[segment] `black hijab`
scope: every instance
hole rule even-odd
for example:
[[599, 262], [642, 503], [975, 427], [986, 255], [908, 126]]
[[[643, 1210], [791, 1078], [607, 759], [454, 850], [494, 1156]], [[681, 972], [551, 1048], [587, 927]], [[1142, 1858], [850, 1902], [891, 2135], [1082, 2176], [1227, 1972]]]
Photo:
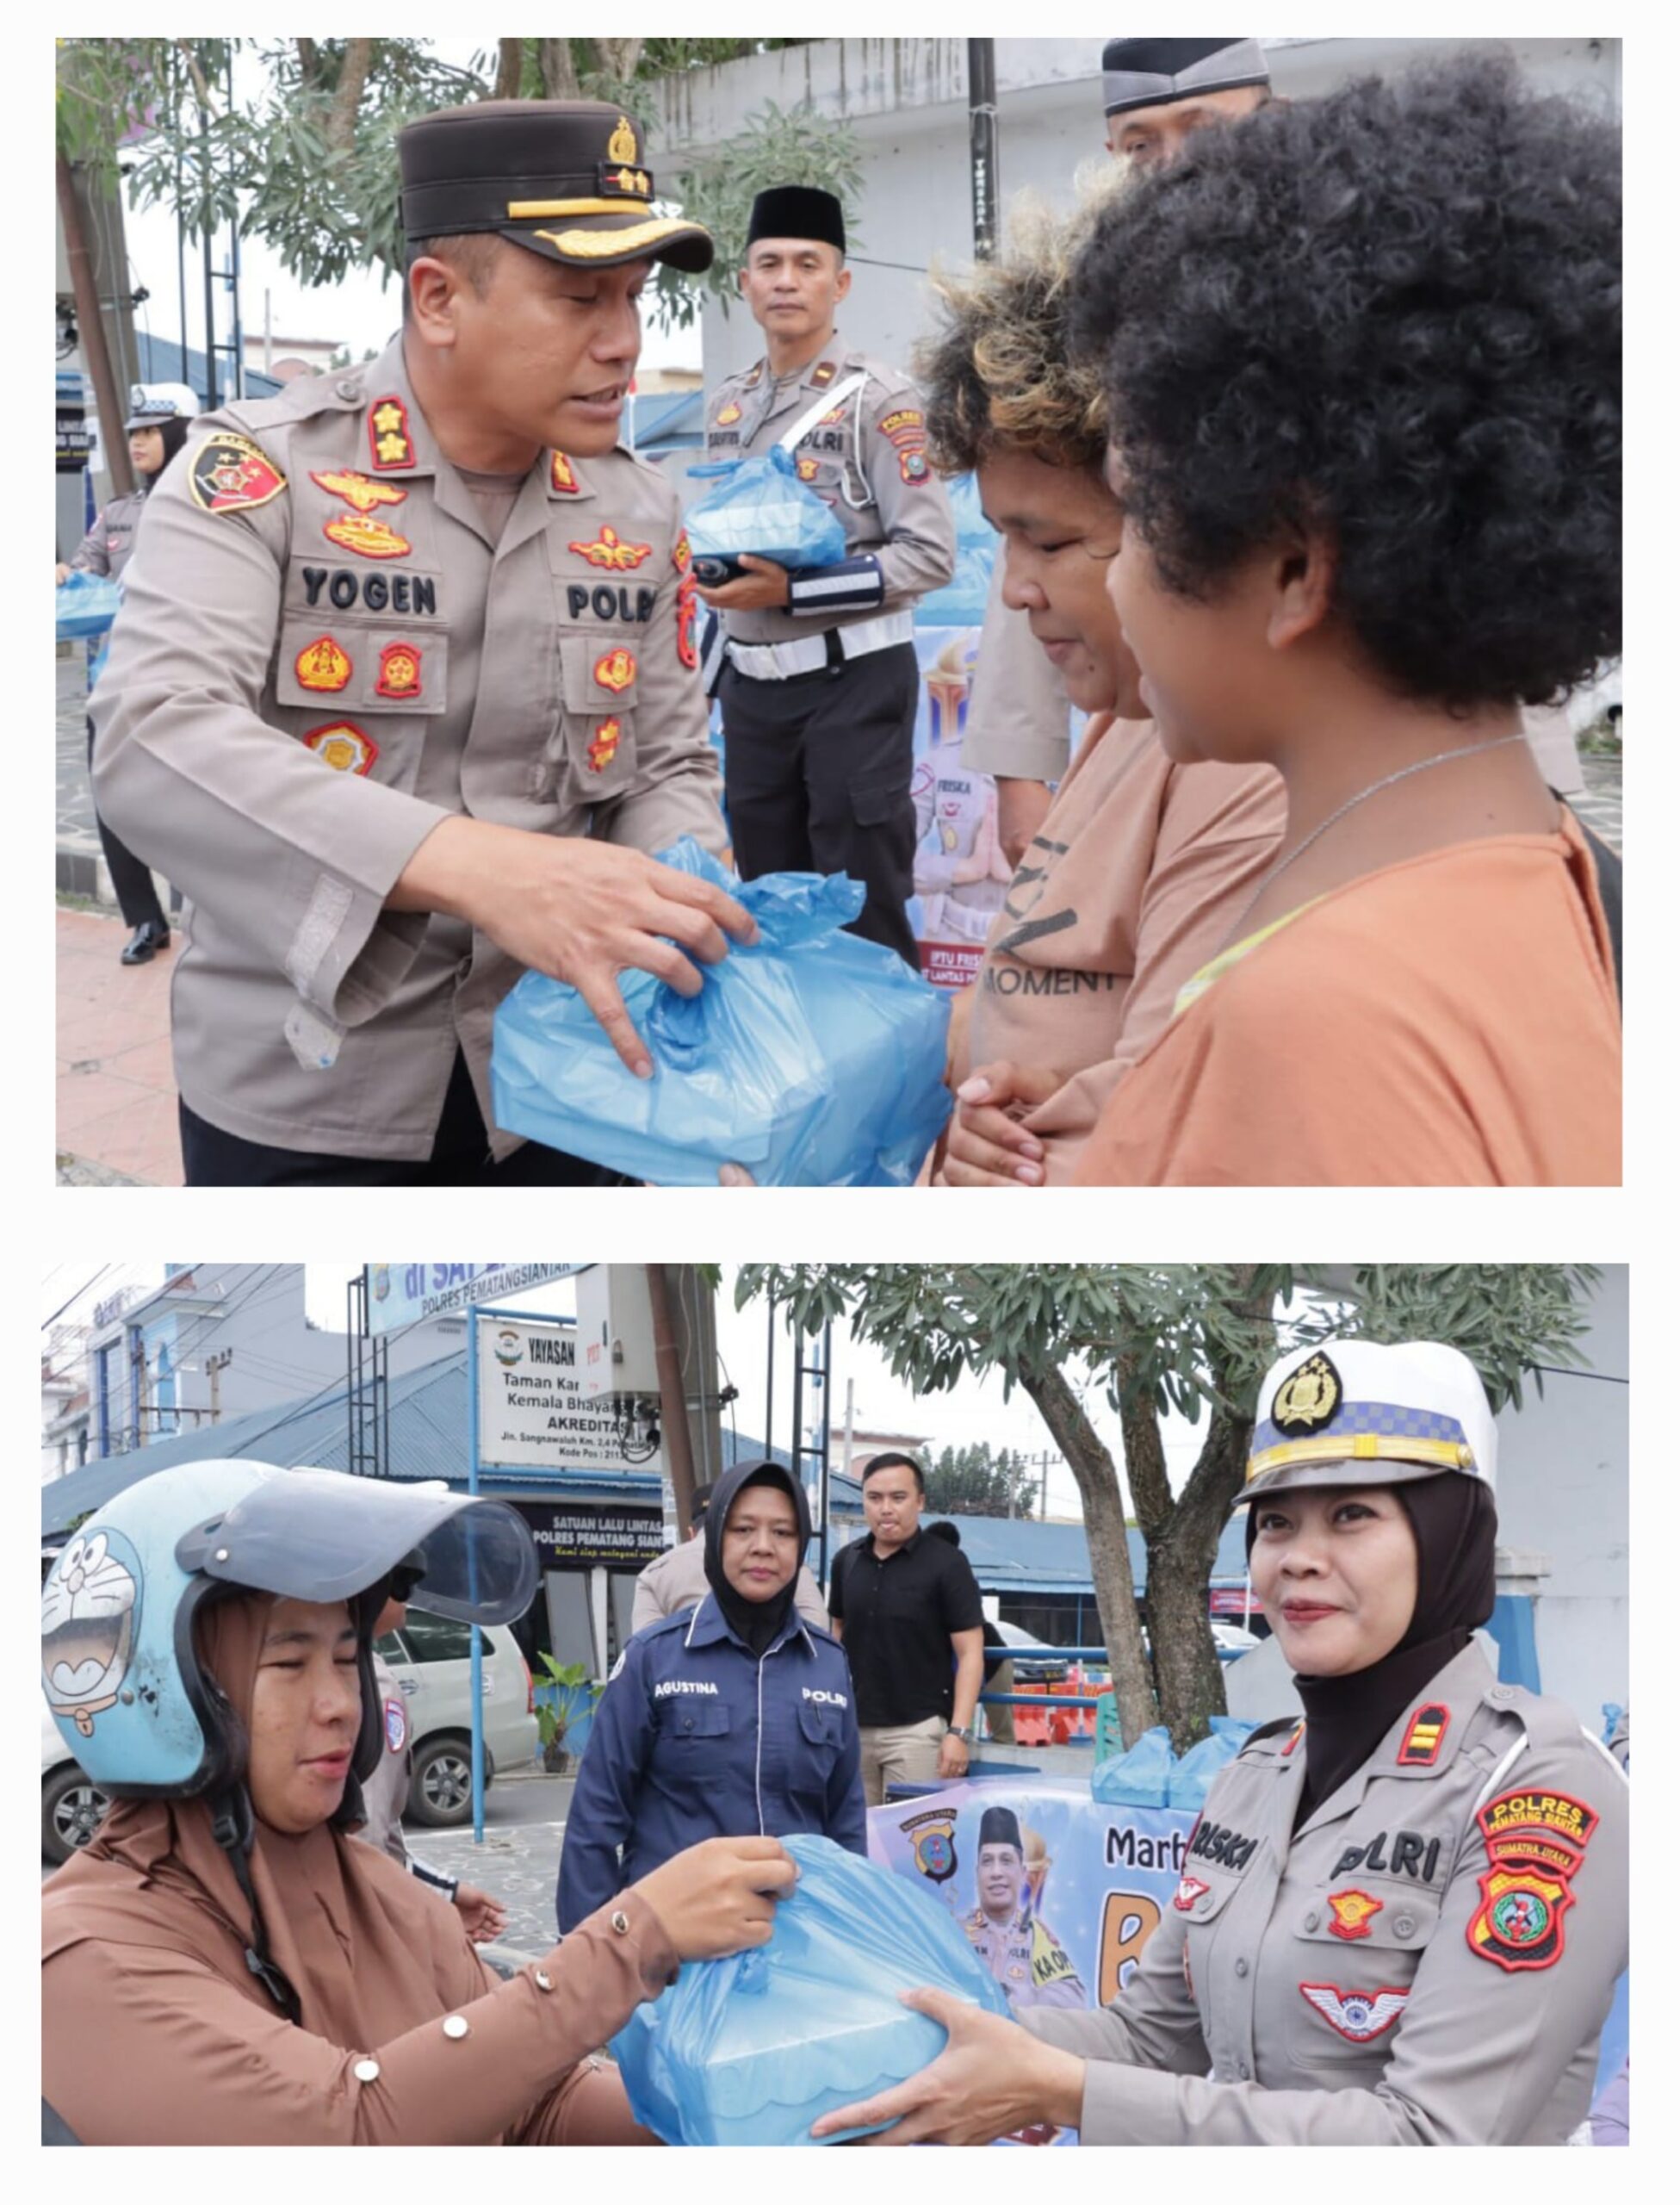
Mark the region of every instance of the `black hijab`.
[[[1497, 1510], [1492, 1492], [1481, 1480], [1451, 1471], [1417, 1480], [1395, 1482], [1391, 1488], [1411, 1526], [1417, 1555], [1417, 1594], [1410, 1623], [1395, 1649], [1365, 1669], [1334, 1677], [1295, 1676], [1294, 1682], [1306, 1715], [1306, 1771], [1296, 1828], [1364, 1761], [1410, 1703], [1422, 1699], [1434, 1677], [1469, 1643], [1473, 1629], [1491, 1618], [1495, 1606]], [[1263, 1494], [1249, 1507], [1245, 1544], [1250, 1556], [1255, 1534], [1255, 1509], [1264, 1502]]]
[[789, 1469], [770, 1458], [736, 1464], [713, 1486], [703, 1526], [705, 1575], [727, 1623], [755, 1656], [761, 1656], [782, 1629], [794, 1604], [798, 1576], [797, 1567], [786, 1585], [766, 1601], [749, 1600], [730, 1586], [722, 1567], [722, 1542], [730, 1509], [742, 1491], [751, 1486], [772, 1486], [788, 1494], [794, 1505], [799, 1532], [799, 1561], [802, 1565], [811, 1535], [811, 1525], [805, 1490]]

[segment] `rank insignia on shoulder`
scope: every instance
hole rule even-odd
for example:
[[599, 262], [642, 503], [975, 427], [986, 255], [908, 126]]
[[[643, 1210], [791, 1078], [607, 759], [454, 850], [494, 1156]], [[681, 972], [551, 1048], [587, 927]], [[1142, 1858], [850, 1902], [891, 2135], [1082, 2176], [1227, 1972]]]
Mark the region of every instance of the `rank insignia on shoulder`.
[[1450, 1710], [1441, 1704], [1426, 1704], [1414, 1711], [1396, 1759], [1398, 1766], [1430, 1766], [1435, 1762], [1451, 1719]]
[[1334, 1985], [1301, 1983], [1299, 1987], [1302, 1994], [1338, 2034], [1351, 2041], [1364, 2044], [1380, 2037], [1397, 2022], [1409, 2001], [1409, 1991], [1386, 1988], [1372, 1993], [1342, 1993]]
[[381, 648], [380, 672], [375, 693], [383, 698], [403, 699], [421, 696], [421, 648], [405, 642], [397, 642]]
[[336, 516], [323, 524], [324, 534], [343, 548], [363, 557], [382, 560], [404, 556], [412, 550], [410, 542], [386, 523], [363, 513], [346, 513]]
[[331, 494], [344, 499], [359, 513], [366, 514], [382, 506], [394, 506], [405, 501], [409, 493], [406, 488], [378, 481], [356, 470], [312, 472], [310, 479]]
[[607, 653], [596, 662], [593, 669], [593, 679], [598, 685], [616, 694], [629, 688], [636, 677], [636, 663], [634, 654], [621, 646]]
[[651, 554], [652, 545], [629, 543], [621, 539], [611, 527], [604, 524], [598, 539], [592, 542], [573, 541], [568, 543], [568, 550], [584, 558], [593, 566], [614, 571], [629, 571], [640, 566]]
[[348, 685], [353, 668], [350, 657], [331, 637], [324, 634], [300, 652], [294, 663], [294, 676], [301, 687], [318, 692], [339, 692]]
[[834, 363], [824, 361], [815, 370], [809, 380], [813, 388], [824, 388], [834, 381], [838, 370]]
[[558, 450], [551, 452], [550, 474], [550, 490], [553, 494], [565, 496], [581, 495], [583, 488], [568, 457]]
[[600, 722], [588, 747], [587, 755], [590, 773], [602, 773], [616, 756], [622, 733], [622, 724], [617, 717], [608, 717]]
[[756, 388], [761, 379], [765, 363], [760, 359], [745, 376], [742, 380], [744, 388]]
[[373, 466], [381, 470], [407, 469], [415, 464], [415, 453], [409, 430], [406, 403], [394, 394], [375, 401], [369, 411], [368, 425]]
[[729, 426], [739, 421], [741, 417], [741, 408], [738, 402], [732, 401], [722, 409], [716, 418], [715, 426]]
[[340, 721], [310, 730], [302, 740], [332, 770], [365, 776], [378, 756], [378, 745], [363, 730], [348, 721]]
[[201, 508], [217, 514], [252, 509], [266, 504], [286, 489], [286, 479], [257, 445], [239, 433], [223, 430], [208, 437], [195, 448], [189, 464], [189, 482], [193, 500]]
[[1357, 1941], [1371, 1936], [1370, 1919], [1383, 1910], [1384, 1903], [1361, 1890], [1353, 1887], [1328, 1895], [1327, 1903], [1331, 1913], [1330, 1935], [1345, 1941]]

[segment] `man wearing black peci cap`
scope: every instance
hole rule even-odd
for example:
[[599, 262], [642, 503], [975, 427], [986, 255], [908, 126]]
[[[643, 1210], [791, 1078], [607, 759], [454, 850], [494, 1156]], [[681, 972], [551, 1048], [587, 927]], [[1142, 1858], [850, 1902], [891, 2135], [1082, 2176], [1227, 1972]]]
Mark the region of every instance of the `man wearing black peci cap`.
[[[1027, 614], [1003, 605], [1001, 557], [996, 563], [963, 743], [962, 763], [997, 779], [1000, 836], [1011, 863], [1020, 863], [1050, 805], [1050, 787], [1065, 773], [1069, 761], [1069, 708], [1055, 669], [1028, 633]], [[1269, 71], [1258, 40], [1250, 39], [1116, 39], [1103, 47], [1102, 75], [1107, 143], [1110, 153], [1139, 167], [1157, 165], [1175, 155], [1196, 130], [1238, 119], [1269, 98]]]
[[831, 567], [791, 572], [766, 559], [743, 559], [746, 573], [700, 593], [723, 615], [727, 655], [718, 688], [724, 724], [727, 800], [736, 861], [744, 878], [784, 869], [846, 872], [865, 884], [868, 901], [852, 929], [919, 964], [907, 916], [917, 829], [910, 787], [919, 674], [912, 638], [914, 600], [948, 581], [955, 564], [955, 527], [948, 500], [925, 457], [923, 414], [909, 377], [841, 344], [834, 317], [851, 285], [841, 204], [829, 192], [785, 186], [760, 192], [753, 202], [740, 290], [766, 339], [766, 356], [718, 388], [708, 405], [707, 456], [731, 459], [786, 445], [802, 481], [834, 512], [846, 530], [846, 557]]
[[616, 445], [641, 341], [636, 300], [654, 259], [704, 270], [713, 248], [699, 225], [659, 213], [639, 127], [614, 105], [489, 101], [423, 117], [399, 134], [406, 266], [403, 329], [376, 363], [210, 416], [155, 493], [95, 708], [98, 800], [141, 854], [186, 891], [192, 905], [173, 994], [175, 1053], [189, 1183], [579, 1183], [593, 1168], [488, 1129], [491, 1016], [524, 966], [575, 982], [628, 1062], [646, 1061], [617, 993], [617, 972], [640, 966], [693, 993], [700, 979], [684, 949], [710, 961], [753, 929], [734, 901], [645, 857], [688, 833], [716, 850], [725, 842], [693, 631], [692, 580], [674, 490]]
[[[1046, 1864], [1040, 1860], [1034, 1871], [1028, 1866], [1020, 1823], [1014, 1808], [995, 1804], [984, 1808], [978, 1828], [975, 1876], [977, 1905], [961, 1920], [971, 1946], [1017, 2009], [1038, 2005], [1083, 2009], [1087, 2003], [1084, 1985], [1067, 1951], [1042, 1920], [1038, 1906]], [[1034, 1839], [1042, 1855], [1043, 1840]]]

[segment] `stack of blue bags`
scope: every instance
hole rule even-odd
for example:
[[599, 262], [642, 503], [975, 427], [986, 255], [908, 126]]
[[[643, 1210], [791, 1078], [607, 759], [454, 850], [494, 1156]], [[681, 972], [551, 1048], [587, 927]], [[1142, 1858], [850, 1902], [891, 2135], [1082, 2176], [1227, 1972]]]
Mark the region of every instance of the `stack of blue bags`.
[[1214, 1776], [1237, 1755], [1256, 1724], [1227, 1717], [1210, 1717], [1210, 1734], [1180, 1759], [1173, 1755], [1168, 1729], [1157, 1726], [1146, 1730], [1128, 1751], [1110, 1756], [1096, 1766], [1091, 1778], [1092, 1798], [1099, 1804], [1200, 1811]]

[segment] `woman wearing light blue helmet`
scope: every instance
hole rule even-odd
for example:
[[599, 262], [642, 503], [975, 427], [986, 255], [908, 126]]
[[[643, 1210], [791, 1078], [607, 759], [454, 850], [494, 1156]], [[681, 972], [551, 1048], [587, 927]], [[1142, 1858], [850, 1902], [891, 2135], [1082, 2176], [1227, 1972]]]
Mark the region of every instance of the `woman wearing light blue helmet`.
[[504, 1984], [480, 1962], [456, 1916], [381, 1854], [347, 1840], [381, 1742], [369, 1657], [373, 1622], [393, 1587], [456, 1620], [499, 1623], [522, 1614], [536, 1587], [536, 1557], [524, 1522], [505, 1504], [321, 1472], [226, 1461], [181, 1466], [140, 1481], [93, 1517], [60, 1556], [42, 1593], [43, 1686], [67, 1744], [114, 1804], [94, 1842], [59, 1872], [43, 1892], [43, 2095], [83, 2143], [440, 2143], [640, 2141], [616, 2073], [586, 2057], [673, 1977], [679, 1962], [766, 1941], [774, 1892], [791, 1885], [793, 1865], [773, 1840], [721, 1840], [691, 1850], [616, 1898], [556, 1949]]

